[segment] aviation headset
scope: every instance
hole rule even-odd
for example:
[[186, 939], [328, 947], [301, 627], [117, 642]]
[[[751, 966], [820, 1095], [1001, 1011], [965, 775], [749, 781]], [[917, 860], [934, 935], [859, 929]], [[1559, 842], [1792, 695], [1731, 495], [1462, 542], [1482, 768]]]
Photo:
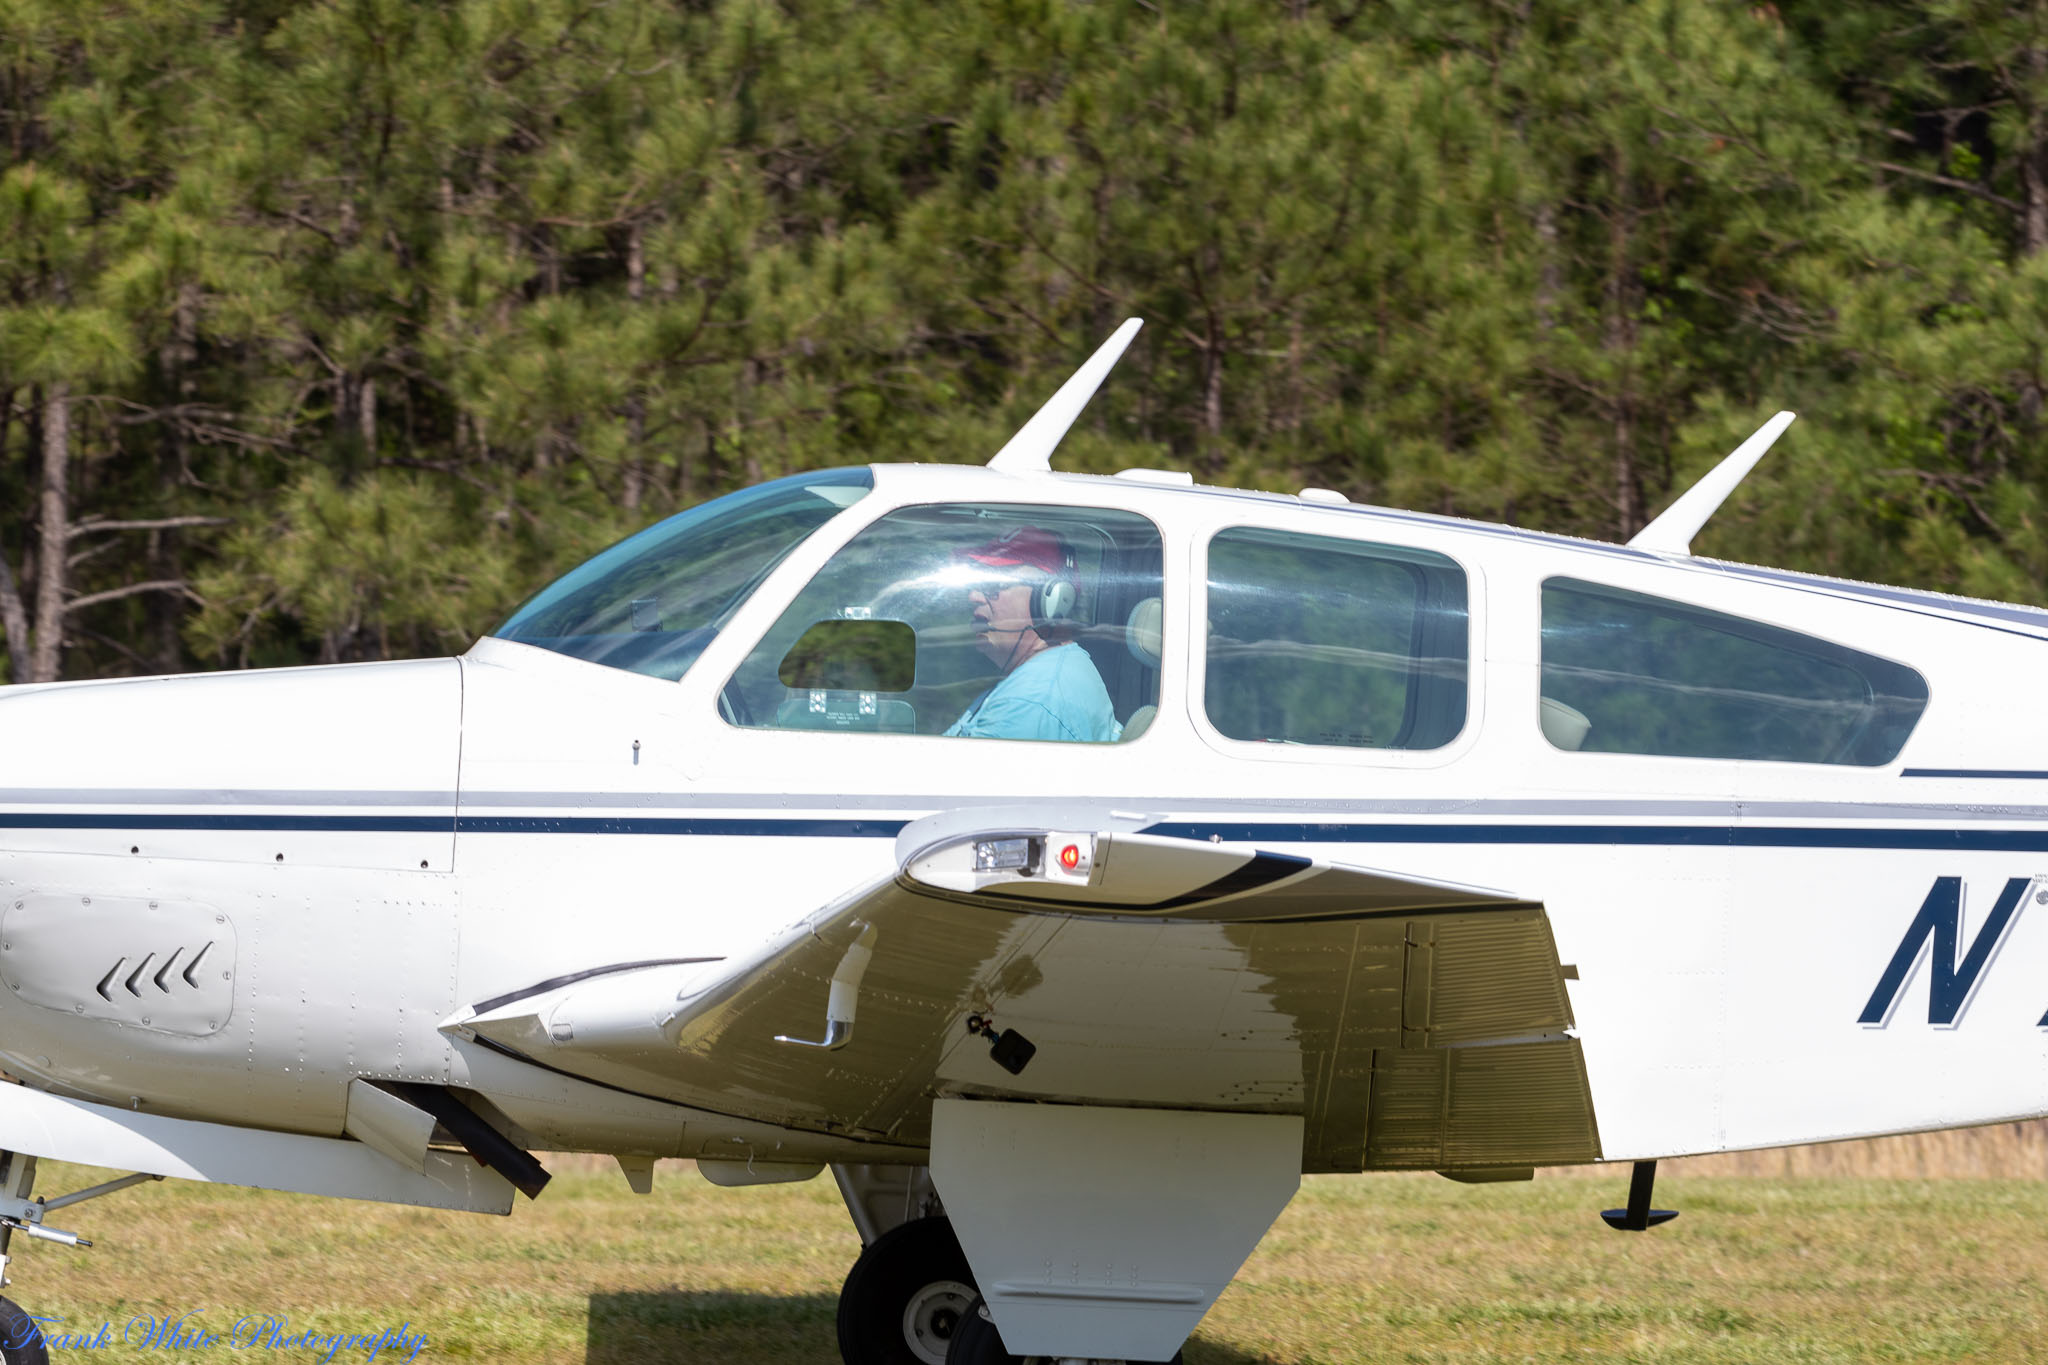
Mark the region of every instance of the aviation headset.
[[1073, 566], [1071, 552], [1066, 550], [1063, 542], [1062, 549], [1064, 564], [1062, 573], [1048, 576], [1033, 585], [1030, 606], [1034, 629], [1064, 624], [1071, 616], [1077, 603], [1078, 594], [1071, 577]]
[[1033, 629], [1038, 630], [1068, 624], [1078, 603], [1078, 592], [1074, 582], [1075, 561], [1073, 551], [1063, 536], [1033, 528], [1021, 528], [1005, 535], [996, 542], [995, 550], [1000, 551], [1025, 534], [1050, 535], [1055, 543], [1060, 562], [1059, 569], [1049, 571], [1030, 564], [1034, 572], [1028, 581], [1031, 589], [1028, 608]]

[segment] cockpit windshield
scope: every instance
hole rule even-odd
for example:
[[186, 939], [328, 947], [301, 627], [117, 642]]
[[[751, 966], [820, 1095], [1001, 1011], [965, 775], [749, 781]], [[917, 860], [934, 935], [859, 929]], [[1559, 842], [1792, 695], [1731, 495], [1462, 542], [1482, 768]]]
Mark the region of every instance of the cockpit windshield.
[[742, 603], [790, 552], [820, 526], [865, 496], [872, 487], [872, 473], [862, 466], [793, 476], [718, 498], [664, 520], [589, 560], [537, 595], [493, 634], [587, 661], [671, 680], [679, 680]]

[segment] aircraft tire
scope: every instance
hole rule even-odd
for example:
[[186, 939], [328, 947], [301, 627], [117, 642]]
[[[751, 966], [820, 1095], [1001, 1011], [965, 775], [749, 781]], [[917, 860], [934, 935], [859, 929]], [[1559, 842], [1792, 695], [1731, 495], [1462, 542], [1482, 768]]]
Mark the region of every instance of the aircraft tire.
[[[945, 1365], [1035, 1365], [1050, 1358], [1017, 1356], [1007, 1351], [981, 1299], [977, 1297], [953, 1334]], [[1177, 1351], [1168, 1365], [1183, 1365], [1183, 1352]], [[1138, 1361], [1126, 1365], [1142, 1365]]]
[[22, 1308], [9, 1299], [0, 1298], [0, 1360], [7, 1365], [48, 1365], [47, 1346], [36, 1323]]
[[906, 1222], [877, 1238], [857, 1259], [847, 1277], [838, 1303], [837, 1330], [844, 1365], [944, 1365], [952, 1335], [970, 1303], [979, 1301], [971, 1269], [947, 1218], [929, 1217]]

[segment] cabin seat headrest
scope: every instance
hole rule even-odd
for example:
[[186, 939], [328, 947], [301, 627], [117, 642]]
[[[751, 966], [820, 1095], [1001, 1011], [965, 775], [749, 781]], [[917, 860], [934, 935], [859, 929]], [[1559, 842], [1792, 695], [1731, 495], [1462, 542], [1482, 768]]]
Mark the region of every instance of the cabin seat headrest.
[[1126, 630], [1127, 647], [1134, 658], [1147, 668], [1156, 669], [1160, 666], [1163, 611], [1161, 599], [1155, 595], [1139, 601], [1129, 612]]

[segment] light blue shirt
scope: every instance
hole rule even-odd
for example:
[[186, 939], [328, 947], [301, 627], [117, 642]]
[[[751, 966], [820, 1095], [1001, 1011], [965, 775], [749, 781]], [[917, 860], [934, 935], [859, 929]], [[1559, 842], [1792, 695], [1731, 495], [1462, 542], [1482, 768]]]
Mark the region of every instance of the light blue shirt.
[[945, 735], [1074, 742], [1115, 742], [1121, 733], [1108, 693], [1091, 658], [1077, 643], [1046, 648], [1017, 667], [974, 701], [954, 724], [945, 731]]

